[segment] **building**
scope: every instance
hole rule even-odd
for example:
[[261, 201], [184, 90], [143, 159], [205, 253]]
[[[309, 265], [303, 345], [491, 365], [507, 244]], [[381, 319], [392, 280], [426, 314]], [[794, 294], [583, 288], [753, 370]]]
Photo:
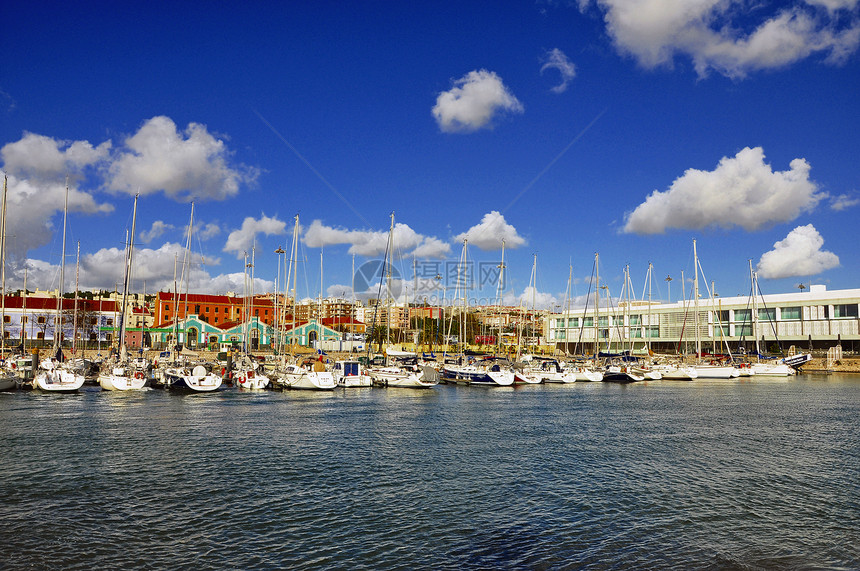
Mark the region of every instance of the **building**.
[[61, 343], [68, 348], [73, 342], [89, 346], [109, 345], [114, 341], [116, 325], [119, 318], [119, 306], [114, 300], [63, 298], [57, 320], [57, 297], [8, 295], [3, 299], [2, 310], [2, 332], [3, 344], [7, 346], [53, 346], [55, 338], [55, 333], [59, 330]]
[[659, 352], [695, 352], [697, 337], [705, 351], [718, 353], [756, 350], [756, 339], [761, 352], [787, 351], [790, 346], [805, 350], [824, 350], [839, 343], [845, 351], [856, 351], [860, 346], [860, 321], [858, 317], [860, 289], [827, 290], [825, 285], [812, 285], [807, 292], [762, 295], [752, 298], [743, 296], [722, 298], [699, 299], [697, 313], [692, 300], [669, 303], [632, 302], [628, 305], [622, 303], [610, 308], [583, 308], [551, 314], [544, 320], [543, 329], [548, 343], [567, 353], [589, 353], [594, 351], [595, 338], [599, 339], [601, 349], [645, 351], [648, 347]]
[[275, 325], [275, 307], [272, 299], [267, 296], [254, 296], [253, 299], [232, 295], [183, 294], [178, 297], [169, 292], [158, 292], [155, 301], [155, 314], [154, 319], [156, 323], [163, 323], [186, 317], [186, 311], [188, 317], [195, 316], [202, 321], [213, 325], [246, 320], [246, 304], [250, 309], [250, 314], [267, 325]]

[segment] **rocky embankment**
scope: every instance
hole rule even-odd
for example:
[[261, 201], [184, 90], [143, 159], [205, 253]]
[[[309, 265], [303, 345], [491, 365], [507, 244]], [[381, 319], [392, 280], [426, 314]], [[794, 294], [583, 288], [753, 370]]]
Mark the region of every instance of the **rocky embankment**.
[[860, 373], [860, 359], [856, 358], [844, 358], [831, 363], [828, 363], [826, 358], [814, 358], [802, 367], [802, 371], [807, 372], [826, 371], [844, 373]]

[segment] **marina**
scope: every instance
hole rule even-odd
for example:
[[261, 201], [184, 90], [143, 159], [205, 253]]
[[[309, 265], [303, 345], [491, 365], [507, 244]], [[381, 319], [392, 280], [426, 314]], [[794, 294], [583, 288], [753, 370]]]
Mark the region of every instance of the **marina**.
[[334, 568], [440, 569], [773, 568], [856, 568], [860, 561], [857, 537], [856, 468], [860, 460], [855, 420], [860, 411], [860, 375], [802, 374], [787, 378], [606, 383], [556, 383], [479, 389], [447, 384], [428, 389], [339, 388], [328, 391], [263, 391], [223, 390], [207, 395], [147, 389], [133, 392], [103, 391], [89, 385], [71, 396], [19, 391], [0, 394], [0, 445], [4, 451], [4, 541], [0, 551], [4, 569], [44, 568], [303, 569]]

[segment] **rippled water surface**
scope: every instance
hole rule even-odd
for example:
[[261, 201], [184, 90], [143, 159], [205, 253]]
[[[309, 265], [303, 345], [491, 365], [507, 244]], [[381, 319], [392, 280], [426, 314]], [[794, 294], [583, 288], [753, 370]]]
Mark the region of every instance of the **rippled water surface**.
[[339, 389], [330, 393], [225, 391], [215, 394], [181, 396], [156, 390], [132, 394], [100, 392], [94, 386], [76, 395], [0, 394], [0, 442], [2, 483], [0, 569], [274, 569], [623, 569], [858, 569], [860, 558], [860, 376], [801, 376], [787, 380], [656, 382], [623, 386], [598, 382], [496, 389], [442, 385], [430, 390], [388, 389]]

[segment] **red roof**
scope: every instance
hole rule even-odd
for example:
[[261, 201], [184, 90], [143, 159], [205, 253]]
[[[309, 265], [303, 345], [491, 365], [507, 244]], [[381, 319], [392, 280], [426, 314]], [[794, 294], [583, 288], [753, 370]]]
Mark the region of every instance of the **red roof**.
[[[77, 299], [77, 306], [79, 310], [94, 312], [115, 312], [118, 310], [117, 303], [112, 300], [103, 300]], [[26, 310], [43, 311], [56, 310], [57, 304], [56, 298], [40, 297], [28, 297], [26, 299]], [[5, 307], [9, 309], [24, 309], [24, 299], [20, 296], [5, 296]], [[75, 307], [75, 299], [62, 298], [61, 310], [67, 310], [72, 311]]]
[[[239, 305], [243, 303], [245, 298], [238, 296], [195, 294], [190, 293], [186, 295], [183, 293], [178, 298], [178, 303], [182, 304], [186, 303], [193, 304], [209, 303], [210, 304]], [[156, 301], [168, 303], [174, 300], [175, 294], [171, 292], [158, 292]], [[254, 305], [272, 305], [272, 300], [266, 297], [262, 297], [254, 296], [253, 301]]]

